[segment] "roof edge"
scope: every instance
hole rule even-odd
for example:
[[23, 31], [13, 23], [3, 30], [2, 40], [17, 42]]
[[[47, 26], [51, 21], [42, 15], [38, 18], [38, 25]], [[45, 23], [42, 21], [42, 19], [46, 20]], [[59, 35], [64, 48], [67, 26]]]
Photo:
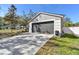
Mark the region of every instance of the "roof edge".
[[53, 13], [52, 15], [52, 13], [44, 12], [38, 12], [31, 20], [32, 22], [34, 18], [35, 19], [38, 15], [43, 14], [45, 14], [57, 17], [61, 17], [61, 18], [65, 16], [66, 15], [60, 14]]

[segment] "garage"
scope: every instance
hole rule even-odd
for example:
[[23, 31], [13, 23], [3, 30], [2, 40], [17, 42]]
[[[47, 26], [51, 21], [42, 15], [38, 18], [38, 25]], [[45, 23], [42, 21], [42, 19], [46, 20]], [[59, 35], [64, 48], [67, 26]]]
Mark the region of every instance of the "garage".
[[64, 16], [60, 14], [52, 14], [44, 12], [39, 12], [35, 15], [37, 16], [34, 16], [31, 20], [29, 24], [29, 33], [36, 33], [47, 34], [51, 34], [57, 36], [61, 36], [63, 34], [62, 30], [64, 25], [63, 24]]
[[54, 21], [46, 21], [48, 22], [44, 22], [32, 23], [32, 32], [45, 33], [54, 34]]

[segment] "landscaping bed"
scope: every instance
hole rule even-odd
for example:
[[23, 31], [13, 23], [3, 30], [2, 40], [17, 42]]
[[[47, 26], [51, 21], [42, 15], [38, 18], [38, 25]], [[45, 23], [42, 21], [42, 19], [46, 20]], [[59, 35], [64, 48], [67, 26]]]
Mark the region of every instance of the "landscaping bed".
[[74, 36], [75, 35], [68, 34], [66, 34], [61, 37], [53, 37], [50, 39], [49, 40], [36, 54], [37, 55], [78, 55], [79, 53], [79, 38]]

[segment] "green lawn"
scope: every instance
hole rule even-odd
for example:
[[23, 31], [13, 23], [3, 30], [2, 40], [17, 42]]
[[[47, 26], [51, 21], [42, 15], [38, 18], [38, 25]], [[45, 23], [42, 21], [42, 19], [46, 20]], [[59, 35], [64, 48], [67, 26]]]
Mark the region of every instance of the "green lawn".
[[60, 37], [54, 37], [49, 40], [36, 54], [37, 55], [78, 55], [79, 53], [79, 38], [69, 34], [67, 34], [63, 35], [60, 39]]

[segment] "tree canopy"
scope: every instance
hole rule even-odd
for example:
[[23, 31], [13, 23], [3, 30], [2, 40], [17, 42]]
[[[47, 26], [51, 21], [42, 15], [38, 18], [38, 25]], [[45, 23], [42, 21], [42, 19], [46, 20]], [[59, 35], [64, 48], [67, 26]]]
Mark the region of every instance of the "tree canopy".
[[65, 27], [69, 27], [73, 26], [73, 22], [71, 21], [69, 17], [66, 17], [64, 20], [64, 25]]

